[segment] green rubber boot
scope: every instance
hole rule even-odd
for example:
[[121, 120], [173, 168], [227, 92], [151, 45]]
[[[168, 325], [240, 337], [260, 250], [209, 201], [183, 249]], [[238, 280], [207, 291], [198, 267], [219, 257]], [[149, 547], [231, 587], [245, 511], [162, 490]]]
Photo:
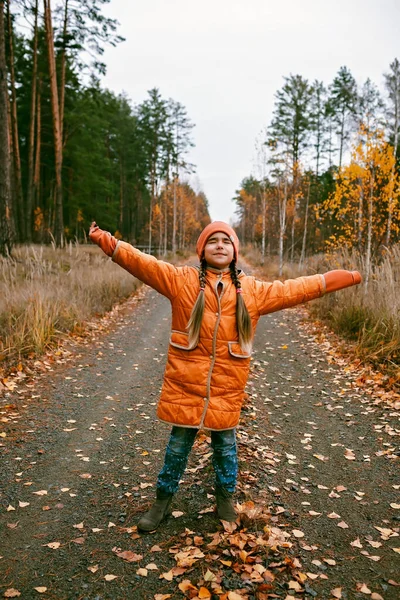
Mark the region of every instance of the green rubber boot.
[[172, 501], [173, 495], [164, 495], [157, 492], [157, 497], [155, 502], [148, 512], [142, 516], [137, 525], [139, 531], [150, 532], [156, 530], [162, 521], [164, 519], [171, 513], [170, 508]]
[[233, 498], [233, 494], [229, 492], [224, 488], [220, 487], [216, 487], [216, 500], [218, 517], [222, 520], [230, 522], [236, 521], [237, 516], [234, 507]]

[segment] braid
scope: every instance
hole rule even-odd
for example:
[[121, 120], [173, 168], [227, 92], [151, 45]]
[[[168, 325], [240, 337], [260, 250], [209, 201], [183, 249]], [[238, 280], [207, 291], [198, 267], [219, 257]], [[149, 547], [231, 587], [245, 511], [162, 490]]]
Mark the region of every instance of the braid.
[[243, 298], [241, 283], [238, 276], [238, 272], [235, 260], [230, 263], [230, 273], [232, 281], [236, 289], [237, 294], [236, 311], [236, 317], [239, 339], [239, 343], [243, 351], [249, 354], [251, 353], [253, 332], [252, 328], [251, 319], [247, 307]]
[[204, 313], [205, 304], [204, 291], [205, 293], [206, 280], [207, 264], [204, 258], [202, 258], [199, 270], [199, 276], [200, 292], [194, 305], [187, 325], [188, 333], [188, 344], [189, 348], [195, 347], [198, 342], [201, 325]]

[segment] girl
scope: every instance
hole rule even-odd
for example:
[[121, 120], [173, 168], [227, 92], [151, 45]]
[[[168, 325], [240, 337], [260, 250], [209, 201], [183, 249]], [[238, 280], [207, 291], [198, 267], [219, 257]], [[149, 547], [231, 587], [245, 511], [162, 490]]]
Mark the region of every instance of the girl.
[[260, 316], [305, 302], [323, 295], [361, 282], [361, 275], [355, 271], [335, 270], [322, 275], [307, 276], [285, 281], [260, 281], [237, 270], [239, 240], [234, 230], [225, 222], [212, 222], [202, 231], [197, 242], [196, 250], [200, 263], [199, 267], [176, 267], [139, 251], [126, 242], [119, 241], [92, 222], [89, 234], [92, 241], [117, 263], [139, 279], [167, 297], [172, 304], [172, 324], [168, 357], [157, 415], [161, 421], [172, 424], [172, 431], [166, 451], [164, 465], [157, 479], [156, 501], [148, 512], [139, 520], [138, 529], [147, 532], [155, 530], [170, 511], [171, 503], [185, 469], [188, 457], [198, 430], [203, 428], [211, 431], [212, 459], [216, 480], [216, 502], [219, 519], [230, 521], [236, 520], [233, 499], [238, 471], [235, 429], [238, 423], [249, 370], [253, 336]]

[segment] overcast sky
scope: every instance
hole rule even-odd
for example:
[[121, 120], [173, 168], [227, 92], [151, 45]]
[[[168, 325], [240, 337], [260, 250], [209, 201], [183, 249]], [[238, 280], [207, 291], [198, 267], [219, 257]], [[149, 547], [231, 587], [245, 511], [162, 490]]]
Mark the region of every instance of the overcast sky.
[[195, 148], [191, 151], [190, 160], [196, 164], [197, 171], [195, 184], [203, 189], [209, 200], [211, 218], [228, 221], [234, 217], [235, 204], [231, 200], [242, 179], [254, 170], [255, 141], [261, 130], [270, 123], [276, 91], [284, 84], [283, 76], [299, 74], [311, 81], [317, 79], [329, 84], [341, 66], [346, 65], [360, 85], [369, 77], [383, 90], [383, 74], [395, 57], [400, 58], [400, 0], [257, 0], [119, 0], [112, 0], [105, 11], [120, 22], [119, 33], [127, 39], [116, 48], [106, 48], [104, 59], [108, 67], [104, 85], [117, 93], [125, 91], [135, 104], [144, 100], [149, 89], [157, 86], [164, 98], [171, 98], [183, 104], [195, 126], [193, 133]]

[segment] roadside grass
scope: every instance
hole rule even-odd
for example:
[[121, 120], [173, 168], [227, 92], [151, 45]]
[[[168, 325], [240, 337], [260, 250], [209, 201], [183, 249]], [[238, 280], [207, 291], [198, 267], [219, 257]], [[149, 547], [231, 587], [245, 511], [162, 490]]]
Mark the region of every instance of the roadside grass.
[[[373, 267], [368, 286], [363, 284], [333, 294], [329, 294], [309, 304], [311, 315], [329, 326], [337, 333], [350, 342], [348, 346], [352, 353], [365, 363], [369, 364], [375, 368], [383, 369], [393, 384], [400, 384], [400, 245], [396, 245], [388, 251], [382, 261]], [[361, 271], [362, 276], [365, 272], [364, 259], [357, 254], [342, 250], [333, 255], [319, 255], [309, 258], [300, 269], [298, 264], [286, 264], [282, 279], [325, 272], [332, 269], [342, 268]], [[251, 249], [245, 255], [248, 261], [257, 267], [258, 274], [267, 279], [276, 279], [278, 274], [278, 260], [266, 258], [262, 266], [261, 254]]]
[[33, 245], [16, 247], [11, 258], [0, 258], [0, 364], [14, 364], [23, 358], [39, 356], [57, 342], [61, 336], [69, 332], [81, 332], [85, 322], [95, 315], [101, 315], [110, 310], [115, 303], [130, 296], [141, 283], [115, 264], [96, 247], [71, 244], [62, 250], [53, 247]]

